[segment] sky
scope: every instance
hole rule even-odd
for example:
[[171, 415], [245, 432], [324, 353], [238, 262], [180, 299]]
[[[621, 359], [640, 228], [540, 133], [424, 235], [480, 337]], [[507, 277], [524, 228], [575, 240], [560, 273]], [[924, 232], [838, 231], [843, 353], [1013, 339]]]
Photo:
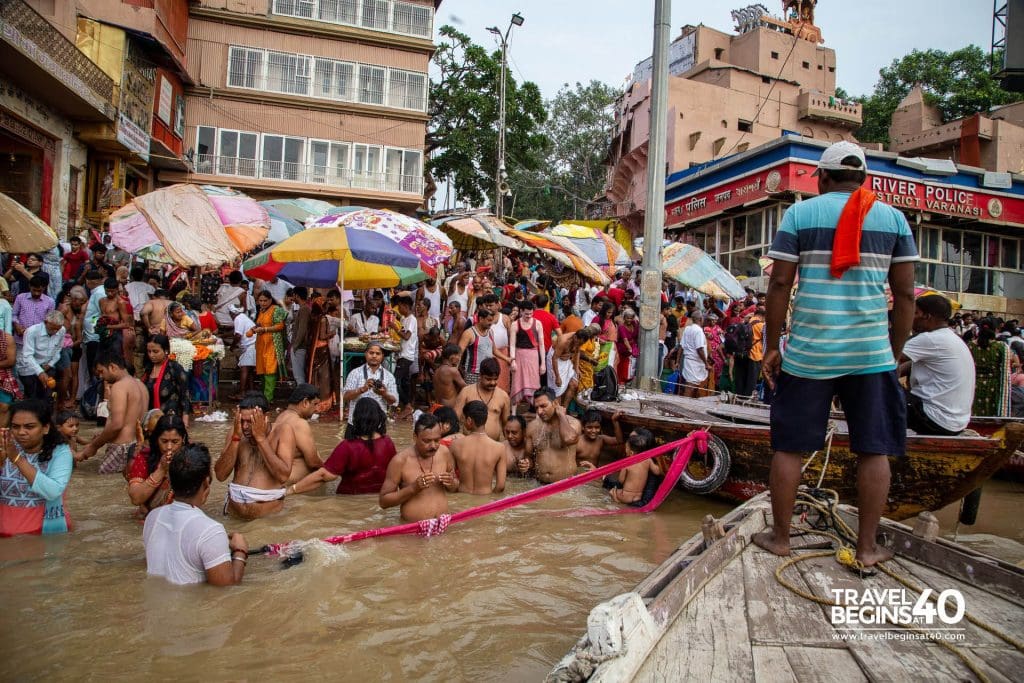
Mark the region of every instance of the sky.
[[[620, 87], [635, 65], [652, 53], [654, 0], [442, 0], [434, 25], [452, 24], [484, 47], [497, 47], [496, 39], [485, 28], [496, 25], [505, 30], [513, 13], [519, 11], [525, 19], [522, 27], [514, 27], [509, 43], [510, 67], [515, 79], [536, 82], [545, 98], [552, 98], [563, 85], [595, 79]], [[974, 43], [987, 52], [991, 42], [993, 0], [819, 0], [815, 23], [821, 28], [825, 44], [837, 52], [837, 83], [853, 96], [871, 93], [881, 68], [915, 49], [953, 50]], [[752, 4], [746, 0], [695, 2], [688, 0], [672, 0], [671, 39], [677, 38], [683, 25], [700, 24], [732, 33], [731, 10]], [[761, 0], [773, 15], [781, 15], [781, 0]]]

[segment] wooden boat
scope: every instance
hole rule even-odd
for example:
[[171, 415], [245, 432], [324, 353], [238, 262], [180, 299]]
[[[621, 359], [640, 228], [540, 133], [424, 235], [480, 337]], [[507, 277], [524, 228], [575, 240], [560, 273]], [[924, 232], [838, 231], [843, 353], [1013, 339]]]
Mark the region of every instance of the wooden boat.
[[[608, 417], [620, 410], [624, 424], [650, 429], [659, 439], [670, 440], [695, 429], [709, 429], [713, 437], [708, 457], [695, 459], [682, 480], [684, 488], [700, 493], [710, 493], [734, 502], [743, 502], [766, 489], [772, 456], [767, 415], [763, 409], [647, 392], [628, 392], [632, 399], [604, 403], [577, 399], [586, 407], [595, 409]], [[889, 496], [884, 514], [899, 521], [925, 510], [937, 510], [961, 499], [977, 488], [1007, 462], [1024, 441], [1024, 426], [1011, 423], [987, 436], [936, 437], [908, 434], [906, 458], [891, 458], [892, 477]], [[813, 455], [805, 465], [803, 483], [836, 490], [843, 501], [855, 502], [857, 458], [850, 450], [845, 423], [836, 419], [830, 447]]]
[[[586, 633], [546, 677], [551, 683], [586, 680], [597, 682], [699, 680], [820, 681], [981, 680], [1019, 681], [1024, 661], [1019, 642], [1021, 613], [1024, 608], [1024, 569], [937, 537], [937, 523], [931, 513], [923, 513], [914, 528], [883, 519], [879, 530], [898, 555], [883, 566], [894, 575], [883, 572], [862, 580], [837, 562], [831, 551], [821, 549], [832, 540], [814, 533], [792, 539], [795, 563], [781, 574], [794, 588], [834, 605], [837, 590], [848, 590], [862, 598], [865, 589], [903, 591], [901, 579], [916, 587], [897, 594], [916, 603], [921, 588], [931, 588], [933, 598], [947, 590], [945, 608], [961, 597], [971, 622], [964, 618], [949, 625], [934, 617], [914, 634], [900, 627], [837, 623], [830, 605], [815, 603], [781, 584], [775, 571], [784, 560], [751, 544], [751, 536], [770, 527], [770, 504], [765, 493], [727, 514], [718, 524], [706, 518], [704, 530], [688, 540], [634, 589], [595, 607], [589, 615]], [[834, 509], [848, 525], [856, 527], [857, 509], [841, 505]], [[924, 633], [946, 642], [912, 638]]]

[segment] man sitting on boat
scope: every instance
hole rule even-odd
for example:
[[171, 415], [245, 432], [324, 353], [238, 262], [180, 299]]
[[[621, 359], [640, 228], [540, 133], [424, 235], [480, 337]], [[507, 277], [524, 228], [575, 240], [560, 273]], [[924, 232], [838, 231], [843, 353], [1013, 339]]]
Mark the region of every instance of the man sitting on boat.
[[969, 348], [948, 324], [952, 309], [950, 302], [942, 295], [923, 295], [916, 300], [913, 322], [914, 337], [907, 341], [903, 349], [899, 370], [901, 376], [909, 375], [909, 390], [907, 394], [907, 426], [918, 434], [950, 436], [960, 434], [967, 426], [970, 419], [975, 385], [975, 367]]

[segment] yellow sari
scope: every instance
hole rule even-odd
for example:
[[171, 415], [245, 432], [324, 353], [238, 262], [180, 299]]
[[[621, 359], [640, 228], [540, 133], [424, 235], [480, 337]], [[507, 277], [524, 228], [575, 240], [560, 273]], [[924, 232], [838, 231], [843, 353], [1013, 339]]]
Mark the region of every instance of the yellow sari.
[[[276, 374], [278, 369], [277, 337], [279, 333], [265, 333], [257, 335], [256, 346], [256, 375]], [[256, 323], [258, 327], [271, 328], [279, 321], [275, 320], [278, 307], [272, 306], [258, 314]]]

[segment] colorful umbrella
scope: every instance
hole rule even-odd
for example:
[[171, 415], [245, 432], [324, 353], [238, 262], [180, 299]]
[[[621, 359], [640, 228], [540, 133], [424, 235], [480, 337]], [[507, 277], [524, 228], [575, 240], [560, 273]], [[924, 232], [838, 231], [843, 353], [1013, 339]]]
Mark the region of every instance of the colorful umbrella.
[[333, 212], [310, 223], [309, 228], [347, 227], [350, 237], [359, 233], [374, 234], [386, 238], [414, 255], [431, 269], [448, 260], [454, 250], [451, 240], [440, 230], [409, 216], [385, 209], [361, 209], [347, 212]]
[[246, 275], [265, 280], [280, 277], [293, 284], [320, 288], [333, 287], [343, 283], [343, 287], [350, 289], [388, 288], [411, 284], [424, 280], [428, 275], [418, 267], [405, 267], [373, 263], [358, 260], [349, 256], [341, 260], [329, 259], [306, 261], [280, 261], [275, 258], [276, 244], [246, 260], [243, 264], [243, 270]]
[[304, 224], [311, 219], [315, 219], [332, 212], [337, 212], [342, 208], [325, 201], [316, 199], [300, 197], [298, 198], [267, 200], [259, 203], [269, 210], [272, 209], [282, 215]]
[[632, 264], [632, 260], [624, 248], [611, 236], [596, 228], [571, 224], [560, 224], [550, 229], [550, 234], [569, 239], [596, 264], [604, 269], [610, 275], [623, 268], [629, 268]]
[[492, 214], [474, 214], [467, 216], [450, 216], [431, 221], [431, 225], [441, 230], [450, 238], [455, 248], [461, 251], [483, 251], [504, 248], [515, 250], [522, 250], [526, 247], [520, 242], [503, 233], [510, 227]]
[[739, 299], [745, 297], [745, 291], [735, 277], [713, 258], [697, 246], [681, 243], [672, 243], [662, 250], [662, 266], [664, 274], [687, 286], [715, 299]]
[[[926, 296], [941, 296], [947, 299], [954, 311], [958, 311], [963, 305], [946, 293], [929, 286], [918, 284], [914, 284], [914, 299]], [[890, 287], [887, 283], [884, 290], [889, 308], [892, 308], [893, 299]]]
[[515, 223], [514, 228], [518, 230], [531, 231], [537, 232], [546, 228], [553, 222], [549, 220], [527, 219], [526, 220], [522, 220]]
[[14, 254], [44, 252], [52, 249], [58, 244], [58, 237], [52, 228], [21, 204], [5, 194], [0, 193], [0, 253]]
[[268, 235], [271, 226], [267, 209], [254, 200], [243, 194], [230, 188], [210, 185], [204, 185], [199, 188], [205, 193], [225, 228], [228, 236], [240, 253], [249, 252], [264, 242]]
[[548, 233], [534, 233], [510, 228], [507, 233], [520, 240], [529, 246], [537, 249], [549, 257], [561, 263], [565, 266], [575, 271], [588, 280], [603, 285], [610, 282], [610, 278], [587, 256], [574, 245], [571, 240]]

